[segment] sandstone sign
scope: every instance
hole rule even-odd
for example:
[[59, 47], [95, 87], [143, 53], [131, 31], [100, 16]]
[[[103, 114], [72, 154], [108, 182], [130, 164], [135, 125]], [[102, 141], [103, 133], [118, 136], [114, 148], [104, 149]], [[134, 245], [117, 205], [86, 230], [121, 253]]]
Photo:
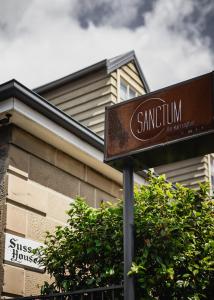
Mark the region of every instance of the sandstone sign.
[[117, 164], [124, 158], [128, 156], [135, 158], [135, 165], [140, 167], [143, 163], [150, 167], [207, 153], [214, 151], [211, 141], [214, 131], [214, 79], [213, 72], [201, 76], [145, 95], [106, 108], [105, 144], [105, 162], [116, 162]]

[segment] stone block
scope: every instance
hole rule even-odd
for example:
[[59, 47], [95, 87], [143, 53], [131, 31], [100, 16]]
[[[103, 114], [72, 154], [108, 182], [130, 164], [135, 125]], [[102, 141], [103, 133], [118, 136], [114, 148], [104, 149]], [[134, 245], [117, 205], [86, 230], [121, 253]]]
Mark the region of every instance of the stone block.
[[16, 168], [21, 170], [27, 173], [28, 173], [29, 163], [29, 155], [27, 152], [20, 149], [19, 148], [12, 145], [10, 145], [9, 150], [9, 164]]
[[9, 165], [8, 168], [8, 173], [13, 174], [26, 180], [28, 179], [28, 173], [11, 165]]
[[119, 199], [122, 199], [123, 195], [122, 186], [119, 185], [115, 183], [113, 183], [112, 186], [112, 195]]
[[56, 191], [61, 193], [72, 198], [75, 198], [79, 193], [79, 180], [73, 176], [63, 171], [56, 167], [49, 164], [44, 161], [33, 156], [31, 156], [30, 159], [30, 164], [29, 177], [30, 179]]
[[74, 159], [61, 151], [57, 151], [55, 165], [59, 168], [73, 175], [78, 178], [83, 179], [84, 179], [85, 168], [84, 164], [79, 161]]
[[50, 145], [39, 139], [35, 137], [23, 130], [17, 127], [14, 127], [12, 134], [12, 142], [16, 145], [25, 150], [31, 154], [33, 154], [49, 162], [54, 164], [55, 163], [56, 149]]
[[87, 202], [90, 206], [95, 207], [95, 188], [92, 186], [82, 181], [80, 183], [80, 196], [86, 199]]
[[26, 233], [26, 211], [23, 209], [9, 203], [7, 203], [7, 212], [6, 225], [6, 229], [11, 230], [11, 231], [25, 235]]
[[23, 295], [24, 293], [24, 269], [12, 266], [5, 264], [4, 267], [4, 279], [3, 292], [6, 293], [17, 295]]
[[87, 182], [95, 187], [99, 188], [99, 189], [109, 193], [112, 193], [112, 181], [105, 177], [100, 173], [95, 172], [95, 171], [88, 167], [87, 166], [86, 176], [86, 180]]
[[62, 222], [58, 222], [53, 219], [46, 217], [48, 216], [43, 216], [33, 212], [28, 211], [30, 212], [27, 212], [27, 227], [26, 238], [32, 239], [40, 242], [43, 243], [46, 235], [47, 230], [48, 231], [52, 233], [55, 231], [55, 227], [59, 225], [63, 225], [63, 223]]
[[27, 180], [24, 179], [12, 174], [8, 174], [8, 198], [12, 200], [21, 204], [26, 205], [27, 201]]
[[48, 192], [47, 188], [41, 185], [30, 180], [27, 183], [27, 192], [26, 201], [27, 206], [39, 211], [44, 212], [42, 213], [47, 213], [48, 201]]
[[68, 216], [66, 213], [66, 212], [69, 208], [69, 204], [74, 200], [69, 197], [67, 197], [59, 193], [53, 191], [49, 191], [48, 196], [48, 201], [47, 216], [52, 218], [56, 220], [57, 222], [59, 221], [65, 223], [67, 222]]
[[41, 286], [45, 283], [43, 282], [46, 281], [50, 283], [53, 281], [47, 273], [41, 273], [43, 274], [34, 271], [26, 270], [25, 271], [25, 286], [24, 295], [26, 296], [37, 295], [41, 294], [40, 293]]
[[22, 205], [39, 211], [43, 213], [47, 213], [47, 199], [48, 195], [47, 188], [43, 186], [29, 180], [24, 179], [18, 176], [12, 174], [8, 174], [8, 199], [9, 199]]

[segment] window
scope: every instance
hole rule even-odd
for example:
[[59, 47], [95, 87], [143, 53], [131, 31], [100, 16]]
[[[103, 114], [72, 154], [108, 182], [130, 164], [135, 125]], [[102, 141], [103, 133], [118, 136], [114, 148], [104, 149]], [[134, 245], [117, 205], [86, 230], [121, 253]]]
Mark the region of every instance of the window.
[[137, 92], [133, 89], [130, 87], [129, 88], [129, 98], [134, 98], [137, 94]]
[[126, 82], [122, 79], [120, 79], [120, 100], [123, 101], [128, 100], [128, 99], [136, 97], [138, 94], [136, 90]]
[[128, 99], [128, 84], [127, 84], [123, 81], [121, 79], [120, 84], [120, 99], [123, 100], [123, 101]]

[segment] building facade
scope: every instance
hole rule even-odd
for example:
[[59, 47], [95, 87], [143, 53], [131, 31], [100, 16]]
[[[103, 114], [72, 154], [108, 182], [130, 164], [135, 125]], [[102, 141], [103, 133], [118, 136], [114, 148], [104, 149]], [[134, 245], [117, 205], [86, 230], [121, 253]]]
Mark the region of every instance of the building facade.
[[[114, 104], [149, 92], [149, 88], [139, 63], [133, 51], [108, 60], [104, 60], [94, 65], [68, 76], [42, 86], [34, 90], [38, 93], [82, 124], [86, 126], [100, 136], [104, 137], [104, 118], [105, 106]], [[167, 179], [173, 183], [177, 182], [186, 186], [194, 188], [198, 188], [198, 182], [210, 182], [212, 188], [214, 181], [214, 156], [212, 154], [165, 165], [155, 168], [155, 171], [160, 174], [166, 174]]]
[[125, 54], [108, 60], [104, 60], [96, 64], [53, 82], [47, 84], [35, 89], [35, 92], [39, 94], [51, 103], [82, 124], [90, 129], [98, 135], [104, 138], [104, 129], [105, 107], [116, 103], [119, 101], [123, 101], [149, 92], [149, 88], [137, 59], [133, 51], [132, 51]]
[[[33, 263], [29, 253], [31, 249], [43, 243], [46, 231], [53, 232], [56, 225], [64, 225], [66, 221], [65, 211], [69, 208], [69, 204], [79, 195], [87, 199], [88, 203], [94, 207], [99, 207], [101, 201], [115, 201], [122, 196], [122, 174], [118, 171], [103, 163], [103, 152], [104, 144], [103, 139], [89, 129], [37, 94], [16, 81], [12, 80], [0, 86], [0, 142], [1, 182], [0, 223], [1, 229], [0, 252], [1, 265], [0, 270], [0, 282], [1, 296], [7, 297], [24, 295], [39, 294], [41, 284], [50, 277]], [[135, 181], [142, 184], [145, 180], [135, 173]]]
[[[66, 216], [65, 212], [77, 195], [84, 196], [92, 207], [99, 207], [101, 201], [115, 201], [122, 196], [122, 174], [118, 171], [103, 163], [104, 136], [104, 114], [106, 105], [110, 105], [149, 92], [148, 86], [134, 52], [129, 53], [103, 61], [58, 80], [47, 84], [32, 91], [15, 80], [0, 85], [0, 165], [1, 169], [0, 178], [0, 225], [1, 229], [0, 252], [0, 289], [2, 297], [38, 294], [42, 283], [46, 280], [50, 280], [47, 274], [33, 264], [28, 255], [28, 250], [39, 243], [43, 243], [46, 231], [54, 231], [55, 226], [66, 224]], [[196, 187], [197, 181], [206, 181], [212, 179], [212, 154], [156, 168], [157, 173], [166, 173], [169, 180]], [[135, 181], [141, 184], [146, 182], [143, 178], [144, 173], [135, 174]]]

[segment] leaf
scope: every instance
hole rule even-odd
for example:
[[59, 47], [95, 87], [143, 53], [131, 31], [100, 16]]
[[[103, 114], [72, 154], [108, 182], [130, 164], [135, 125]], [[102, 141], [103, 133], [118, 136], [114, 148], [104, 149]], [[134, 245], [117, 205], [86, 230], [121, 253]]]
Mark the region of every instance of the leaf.
[[[135, 237], [135, 258], [127, 275], [133, 276], [136, 283], [136, 299], [207, 299], [212, 295], [212, 283], [214, 276], [214, 202], [207, 192], [207, 187], [202, 185], [199, 191], [192, 190], [177, 184], [176, 188], [166, 182], [164, 176], [155, 177], [149, 172], [148, 184], [140, 187], [135, 186], [135, 201], [134, 205], [135, 215], [134, 233]], [[53, 284], [44, 283], [42, 290], [43, 294], [55, 291], [72, 290], [115, 285], [120, 285], [123, 280], [123, 205], [122, 200], [116, 204], [106, 203], [108, 199], [98, 208], [91, 208], [84, 199], [78, 197], [71, 204], [67, 213], [68, 219], [65, 227], [57, 227], [54, 233], [47, 233], [45, 243], [46, 247], [35, 250], [39, 254], [39, 259], [53, 279]]]

